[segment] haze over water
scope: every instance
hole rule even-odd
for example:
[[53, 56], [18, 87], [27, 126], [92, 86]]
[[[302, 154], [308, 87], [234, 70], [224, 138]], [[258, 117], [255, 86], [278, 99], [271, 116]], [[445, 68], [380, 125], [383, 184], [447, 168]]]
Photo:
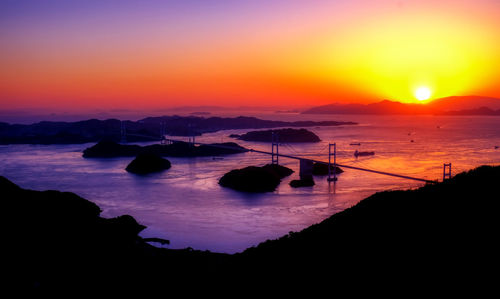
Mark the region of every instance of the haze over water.
[[[319, 222], [333, 214], [351, 206], [369, 195], [382, 190], [411, 188], [421, 186], [419, 182], [346, 169], [336, 184], [328, 184], [325, 177], [315, 177], [315, 187], [294, 189], [287, 184], [298, 177], [298, 161], [282, 158], [279, 163], [293, 169], [297, 172], [284, 179], [275, 192], [263, 194], [247, 194], [220, 187], [217, 180], [227, 171], [250, 165], [263, 165], [270, 162], [271, 156], [253, 153], [244, 153], [225, 157], [221, 160], [215, 160], [211, 157], [195, 158], [168, 158], [172, 163], [172, 168], [165, 172], [143, 176], [131, 175], [124, 170], [132, 158], [96, 159], [83, 159], [80, 152], [93, 144], [74, 145], [14, 145], [0, 146], [0, 174], [22, 187], [38, 190], [52, 189], [73, 192], [99, 205], [105, 217], [129, 214], [148, 227], [141, 236], [161, 237], [171, 240], [170, 248], [191, 248], [221, 252], [238, 252], [271, 238], [277, 238], [291, 231], [297, 231]], [[350, 115], [318, 116], [290, 114], [257, 115], [262, 118], [286, 120], [342, 120], [359, 122], [357, 126], [325, 127], [308, 127], [323, 140], [319, 144], [281, 144], [279, 153], [297, 155], [327, 161], [328, 142], [336, 142], [338, 150], [338, 163], [396, 173], [433, 180], [442, 178], [442, 164], [452, 162], [452, 174], [485, 164], [496, 165], [500, 163], [500, 137], [500, 117], [468, 116], [368, 116]], [[246, 130], [226, 130], [197, 137], [198, 142], [236, 141], [227, 135], [242, 133]], [[250, 148], [270, 151], [270, 144], [237, 141], [240, 145]], [[359, 150], [375, 151], [375, 156], [355, 159], [352, 152]], [[360, 142], [362, 146], [349, 146], [354, 142]]]

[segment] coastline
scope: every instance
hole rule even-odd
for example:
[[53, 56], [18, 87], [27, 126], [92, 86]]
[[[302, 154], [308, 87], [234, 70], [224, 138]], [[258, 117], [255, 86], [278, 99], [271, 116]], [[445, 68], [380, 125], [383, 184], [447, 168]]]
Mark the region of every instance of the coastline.
[[[130, 215], [107, 220], [99, 217], [98, 207], [73, 193], [52, 191], [33, 191], [21, 189], [5, 179], [1, 181], [7, 211], [25, 210], [22, 218], [16, 213], [8, 215], [8, 223], [22, 223], [21, 227], [14, 225], [9, 233], [8, 253], [25, 267], [15, 283], [25, 288], [48, 290], [59, 287], [61, 279], [75, 288], [83, 283], [91, 288], [122, 286], [126, 281], [130, 286], [159, 288], [162, 280], [172, 282], [171, 287], [175, 287], [175, 282], [202, 281], [260, 272], [261, 278], [273, 274], [301, 276], [324, 267], [345, 271], [356, 269], [372, 271], [381, 267], [409, 275], [424, 269], [430, 276], [435, 269], [450, 274], [460, 273], [468, 276], [466, 269], [478, 267], [494, 257], [496, 228], [494, 224], [499, 192], [495, 185], [500, 177], [500, 166], [483, 166], [458, 174], [450, 180], [412, 190], [378, 192], [353, 206], [299, 232], [294, 232], [275, 240], [268, 240], [241, 253], [230, 255], [189, 249], [175, 250], [153, 247], [137, 236], [142, 227]], [[67, 210], [68, 198], [82, 206], [87, 206], [88, 215], [80, 214], [81, 209]], [[106, 276], [98, 275], [98, 271], [104, 264], [107, 269]], [[97, 271], [90, 281], [81, 274]], [[66, 282], [66, 273], [73, 278]], [[103, 231], [100, 225], [109, 226]], [[37, 235], [35, 228], [44, 235]]]

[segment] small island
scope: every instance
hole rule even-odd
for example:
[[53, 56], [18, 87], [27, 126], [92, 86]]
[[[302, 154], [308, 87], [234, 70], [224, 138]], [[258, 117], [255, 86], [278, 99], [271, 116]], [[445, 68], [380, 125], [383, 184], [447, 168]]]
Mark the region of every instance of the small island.
[[101, 141], [95, 145], [84, 150], [83, 153], [83, 158], [102, 158], [125, 157], [133, 157], [143, 153], [150, 153], [165, 157], [197, 157], [212, 156], [227, 155], [241, 153], [249, 151], [245, 148], [240, 146], [234, 142], [218, 143], [202, 145], [195, 145], [185, 142], [175, 142], [171, 144], [163, 145], [157, 144], [145, 146], [133, 145], [125, 145], [117, 143], [113, 141]]
[[[312, 174], [315, 175], [319, 176], [328, 175], [329, 171], [328, 166], [328, 164], [318, 163], [314, 163], [312, 169]], [[344, 172], [341, 168], [332, 164], [331, 163], [330, 168], [331, 174], [339, 174]]]
[[158, 172], [169, 169], [172, 166], [169, 160], [165, 159], [158, 155], [150, 153], [141, 153], [126, 167], [126, 171], [136, 174], [146, 174], [151, 173]]
[[270, 192], [274, 191], [281, 181], [281, 179], [293, 173], [293, 170], [283, 166], [275, 164], [268, 164], [262, 167], [252, 166], [244, 167], [246, 168], [232, 170], [224, 175], [219, 181], [220, 186], [231, 188], [239, 191], [256, 193], [265, 192]]
[[246, 141], [269, 142], [273, 142], [273, 133], [278, 142], [289, 143], [311, 143], [320, 142], [321, 140], [316, 134], [306, 129], [299, 129], [288, 128], [284, 129], [269, 130], [259, 131], [251, 131], [241, 135], [232, 134], [229, 137], [235, 138]]
[[306, 187], [311, 187], [315, 185], [314, 179], [312, 177], [307, 177], [301, 178], [297, 180], [293, 180], [289, 183], [291, 187], [295, 188]]

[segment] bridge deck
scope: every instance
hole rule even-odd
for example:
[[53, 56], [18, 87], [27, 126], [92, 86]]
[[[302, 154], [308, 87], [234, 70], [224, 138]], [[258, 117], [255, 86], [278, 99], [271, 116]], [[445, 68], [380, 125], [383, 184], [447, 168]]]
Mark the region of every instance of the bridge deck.
[[[419, 178], [403, 175], [364, 168], [352, 166], [336, 163], [335, 165], [340, 167], [362, 171], [374, 173], [382, 175], [392, 176], [395, 177], [412, 180], [419, 181], [427, 183], [436, 183], [437, 181]], [[324, 161], [306, 158], [295, 156], [283, 154], [278, 154], [270, 152], [260, 150], [252, 149], [248, 149], [249, 152], [262, 153], [260, 154], [275, 155], [281, 157], [299, 160], [308, 160], [317, 163], [324, 164], [328, 165], [330, 163]], [[239, 149], [233, 147], [221, 145], [201, 143], [197, 142], [192, 143], [196, 145], [201, 145], [210, 146], [228, 149]], [[185, 142], [185, 141], [170, 139], [164, 139], [173, 142]]]

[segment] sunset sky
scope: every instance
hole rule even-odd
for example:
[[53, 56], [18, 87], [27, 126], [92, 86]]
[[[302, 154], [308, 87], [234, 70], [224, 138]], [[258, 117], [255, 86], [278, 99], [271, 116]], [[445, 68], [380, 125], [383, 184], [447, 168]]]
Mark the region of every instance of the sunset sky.
[[451, 1], [445, 0], [396, 1], [369, 1], [351, 0], [323, 1], [267, 0], [263, 1], [195, 0], [132, 1], [128, 0], [52, 0], [1, 0], [0, 5], [0, 109], [29, 108], [71, 109], [154, 108], [192, 105], [309, 106], [340, 102], [370, 102], [388, 99], [405, 102], [416, 101], [415, 92], [420, 87], [429, 88], [432, 98], [456, 95], [480, 95], [500, 97], [500, 0]]

